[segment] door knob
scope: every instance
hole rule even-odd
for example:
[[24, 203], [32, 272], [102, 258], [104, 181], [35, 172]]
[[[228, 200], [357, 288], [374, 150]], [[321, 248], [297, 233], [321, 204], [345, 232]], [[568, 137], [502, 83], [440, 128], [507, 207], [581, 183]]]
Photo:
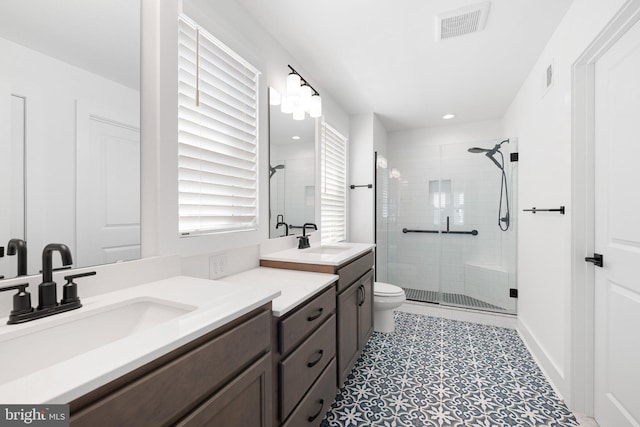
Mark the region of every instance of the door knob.
[[603, 267], [603, 256], [602, 254], [594, 253], [594, 257], [586, 257], [585, 260], [586, 262], [590, 262], [594, 264], [595, 266], [599, 267]]

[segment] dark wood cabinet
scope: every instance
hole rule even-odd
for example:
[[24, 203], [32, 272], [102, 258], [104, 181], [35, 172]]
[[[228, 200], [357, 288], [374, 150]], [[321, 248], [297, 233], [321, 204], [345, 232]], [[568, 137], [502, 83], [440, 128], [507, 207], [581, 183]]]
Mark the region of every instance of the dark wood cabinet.
[[206, 426], [210, 425], [267, 427], [272, 425], [271, 313], [271, 302], [257, 309], [69, 403], [72, 426], [158, 426], [171, 425]]
[[361, 288], [354, 284], [338, 295], [337, 300], [338, 323], [337, 336], [338, 349], [337, 384], [341, 385], [343, 380], [352, 368], [359, 354], [359, 351], [358, 306], [361, 296]]
[[260, 265], [266, 267], [298, 270], [327, 273], [338, 275], [336, 302], [337, 330], [337, 385], [340, 387], [353, 367], [361, 351], [373, 331], [373, 274], [374, 256], [373, 251], [369, 250], [363, 254], [338, 266], [265, 260], [260, 260]]
[[373, 292], [374, 286], [373, 271], [370, 270], [364, 277], [359, 280], [359, 286], [361, 289], [361, 299], [358, 303], [358, 327], [359, 333], [358, 338], [359, 348], [363, 348], [373, 331]]
[[336, 377], [336, 307], [335, 284], [301, 304], [295, 310], [280, 317], [274, 317], [273, 369], [274, 375], [274, 424], [291, 426], [318, 425], [328, 410], [337, 392]]
[[221, 426], [236, 427], [263, 427], [272, 425], [266, 416], [270, 413], [269, 402], [264, 396], [271, 393], [268, 375], [271, 365], [270, 357], [265, 355], [230, 383], [177, 424], [178, 427]]
[[[359, 269], [354, 271], [361, 273], [359, 277], [349, 285], [338, 296], [338, 334], [338, 385], [341, 386], [354, 365], [362, 349], [365, 345], [373, 331], [373, 272], [367, 259], [367, 263], [360, 263]], [[363, 272], [362, 268], [370, 267]]]

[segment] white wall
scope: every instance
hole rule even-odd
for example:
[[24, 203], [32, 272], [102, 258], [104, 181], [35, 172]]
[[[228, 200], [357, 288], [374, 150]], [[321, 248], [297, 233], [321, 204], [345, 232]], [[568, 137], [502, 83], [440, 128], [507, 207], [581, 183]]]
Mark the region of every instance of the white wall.
[[[308, 73], [234, 0], [223, 0], [212, 2], [201, 0], [143, 0], [143, 129], [143, 149], [146, 154], [143, 163], [143, 256], [178, 253], [185, 257], [198, 257], [203, 254], [214, 253], [244, 247], [252, 247], [268, 239], [268, 90], [269, 85], [283, 91], [289, 64], [298, 70], [322, 94], [324, 119], [342, 133], [348, 136], [349, 118], [322, 88], [314, 82], [312, 73]], [[259, 91], [259, 228], [255, 231], [235, 233], [223, 233], [179, 239], [177, 221], [177, 77], [177, 21], [179, 3], [183, 3], [184, 12], [261, 71]], [[257, 251], [249, 250], [240, 254], [257, 262]]]
[[375, 151], [384, 155], [387, 150], [388, 134], [379, 118], [373, 113], [351, 115], [351, 121], [349, 145], [349, 180], [348, 185], [363, 185], [374, 184], [373, 188], [361, 187], [349, 190], [349, 233], [348, 240], [352, 242], [365, 243], [375, 243], [375, 229], [374, 218], [375, 206], [374, 199], [376, 194], [375, 181]]
[[[376, 231], [375, 238], [371, 241], [376, 243], [375, 253], [376, 259], [376, 280], [383, 281], [387, 281], [387, 261], [388, 257], [387, 248], [387, 223], [386, 219], [381, 217], [381, 204], [383, 201], [382, 189], [378, 187], [382, 182], [382, 178], [379, 174], [374, 183], [374, 193], [373, 197], [377, 198], [376, 202], [375, 223]], [[388, 133], [384, 127], [378, 116], [374, 114], [373, 127], [373, 151], [386, 158], [388, 154]], [[378, 174], [387, 172], [386, 170], [379, 168], [374, 164], [371, 168], [377, 168]]]
[[[520, 209], [535, 206], [541, 208], [554, 208], [564, 205], [567, 209], [567, 215], [552, 214], [544, 215], [520, 214], [518, 245], [519, 330], [561, 394], [572, 408], [573, 402], [570, 391], [571, 377], [571, 333], [570, 324], [572, 305], [570, 298], [571, 272], [571, 207], [571, 153], [572, 147], [571, 66], [623, 4], [624, 0], [575, 0], [504, 116], [504, 134], [518, 136], [520, 154], [519, 193]], [[544, 73], [549, 63], [554, 65], [555, 82], [546, 94], [542, 85]]]
[[[348, 180], [347, 185], [365, 185], [373, 183], [373, 146], [374, 118], [373, 114], [351, 115], [348, 159], [349, 158]], [[348, 189], [349, 218], [348, 223], [348, 240], [352, 242], [365, 243], [373, 243], [373, 217], [374, 195], [372, 189], [362, 187], [354, 189]]]

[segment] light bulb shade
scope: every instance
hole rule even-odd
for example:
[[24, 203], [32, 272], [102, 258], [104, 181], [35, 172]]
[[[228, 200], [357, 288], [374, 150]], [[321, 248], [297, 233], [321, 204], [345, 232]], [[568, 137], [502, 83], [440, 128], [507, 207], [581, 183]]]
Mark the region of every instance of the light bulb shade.
[[300, 92], [300, 102], [303, 107], [305, 110], [309, 110], [310, 108], [311, 99], [312, 95], [312, 91], [311, 87], [307, 84], [305, 84], [301, 87]]
[[282, 96], [281, 99], [281, 112], [286, 114], [290, 114], [293, 113], [293, 102], [290, 98], [286, 96]]
[[291, 98], [292, 97], [300, 97], [300, 92], [301, 86], [300, 88], [301, 80], [298, 74], [291, 72], [287, 77], [287, 96]]
[[269, 91], [269, 101], [270, 105], [272, 105], [276, 106], [281, 104], [281, 97], [280, 93], [276, 90], [270, 86]]
[[299, 104], [298, 105], [294, 105], [293, 112], [293, 119], [296, 120], [304, 120], [305, 118], [305, 112], [303, 107]]
[[309, 109], [309, 113], [310, 117], [314, 118], [318, 118], [322, 116], [322, 104], [321, 97], [317, 94], [313, 94], [315, 95], [311, 96]]

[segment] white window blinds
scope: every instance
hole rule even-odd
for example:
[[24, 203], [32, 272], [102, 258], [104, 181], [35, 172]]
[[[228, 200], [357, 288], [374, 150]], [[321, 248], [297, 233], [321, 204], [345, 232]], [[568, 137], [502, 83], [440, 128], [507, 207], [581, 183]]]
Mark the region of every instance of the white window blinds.
[[321, 132], [321, 237], [322, 243], [328, 243], [346, 240], [346, 159], [347, 139], [332, 127], [323, 122]]
[[257, 228], [258, 218], [257, 146], [258, 124], [258, 82], [259, 72], [235, 53], [183, 14], [179, 19], [178, 121], [179, 231], [182, 236], [222, 231], [248, 230]]

